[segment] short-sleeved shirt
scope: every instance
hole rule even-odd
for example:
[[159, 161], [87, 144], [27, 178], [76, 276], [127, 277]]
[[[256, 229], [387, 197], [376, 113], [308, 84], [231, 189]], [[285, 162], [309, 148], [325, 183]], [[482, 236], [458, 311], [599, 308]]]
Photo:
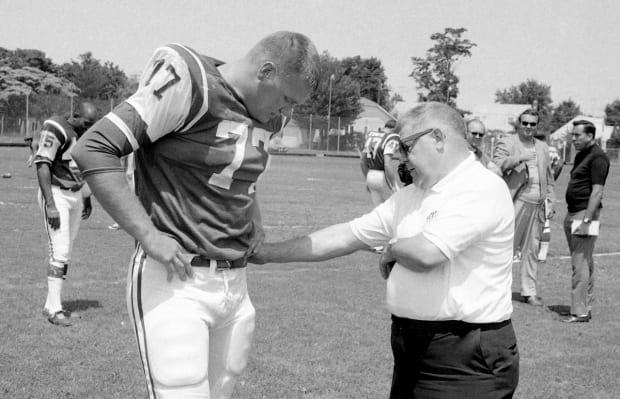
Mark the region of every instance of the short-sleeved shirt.
[[363, 159], [369, 169], [385, 171], [385, 155], [391, 155], [398, 154], [399, 148], [398, 150], [399, 137], [397, 133], [379, 132], [370, 132], [366, 140], [362, 154]]
[[396, 316], [420, 320], [459, 320], [474, 323], [491, 323], [509, 319], [512, 312], [512, 270], [514, 219], [514, 208], [509, 192], [503, 180], [480, 164], [472, 153], [466, 160], [432, 187], [424, 190], [414, 185], [410, 185], [402, 189], [369, 213], [349, 223], [356, 237], [369, 246], [379, 245], [392, 238], [405, 238], [421, 234], [432, 243], [448, 258], [447, 262], [422, 272], [413, 271], [396, 263], [387, 281], [387, 307]]
[[47, 163], [50, 165], [51, 180], [52, 185], [75, 191], [79, 190], [83, 185], [83, 181], [80, 172], [71, 155], [71, 152], [77, 141], [78, 135], [64, 117], [57, 116], [53, 116], [44, 121], [39, 140], [39, 145], [34, 158], [34, 164]]
[[[608, 157], [605, 153], [598, 145], [595, 144], [577, 153], [574, 160], [574, 165], [570, 173], [570, 180], [567, 187], [565, 198], [568, 207], [568, 211], [572, 213], [586, 209], [592, 189], [593, 185], [604, 185], [609, 172], [610, 164]], [[599, 207], [602, 208], [602, 201]]]
[[[187, 251], [214, 259], [233, 260], [243, 257], [253, 236], [254, 229], [253, 220], [256, 210], [254, 206], [256, 181], [267, 166], [269, 156], [266, 147], [272, 132], [279, 130], [278, 122], [267, 126], [252, 119], [241, 99], [216, 68], [222, 63], [177, 43], [156, 49], [142, 76], [137, 92], [92, 127], [86, 137], [89, 141], [85, 145], [122, 156], [135, 151], [135, 169], [136, 193], [157, 229], [177, 239]], [[111, 171], [109, 164], [93, 164], [80, 165], [84, 175]]]

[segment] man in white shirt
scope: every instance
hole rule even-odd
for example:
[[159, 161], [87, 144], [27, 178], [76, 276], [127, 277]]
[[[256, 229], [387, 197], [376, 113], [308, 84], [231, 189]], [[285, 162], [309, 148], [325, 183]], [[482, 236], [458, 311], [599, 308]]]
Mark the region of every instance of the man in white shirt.
[[[514, 214], [510, 193], [503, 181], [476, 161], [465, 138], [465, 123], [457, 111], [444, 104], [431, 102], [416, 107], [400, 119], [394, 131], [400, 135], [400, 155], [417, 174], [417, 183], [403, 188], [368, 214], [349, 222], [331, 226], [307, 236], [261, 246], [250, 260], [255, 263], [309, 261], [318, 261], [348, 254], [360, 249], [387, 243], [382, 270], [387, 279], [387, 306], [392, 315], [392, 347], [394, 358], [394, 371], [390, 399], [418, 397], [462, 398], [466, 397], [485, 398], [511, 397], [517, 387], [519, 358], [515, 335], [510, 319], [512, 311], [511, 298]], [[387, 265], [395, 261], [391, 274]]]

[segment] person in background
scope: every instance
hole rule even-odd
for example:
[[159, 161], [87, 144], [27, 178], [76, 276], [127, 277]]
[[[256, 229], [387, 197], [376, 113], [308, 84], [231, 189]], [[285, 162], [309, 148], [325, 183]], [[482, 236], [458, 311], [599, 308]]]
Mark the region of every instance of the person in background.
[[36, 169], [39, 186], [38, 201], [45, 220], [45, 225], [49, 246], [49, 258], [47, 278], [48, 292], [43, 312], [48, 321], [54, 325], [66, 327], [73, 325], [70, 320], [71, 314], [63, 308], [61, 300], [62, 287], [67, 275], [73, 244], [77, 236], [81, 221], [89, 217], [92, 210], [90, 194], [72, 157], [72, 152], [79, 137], [98, 120], [98, 112], [94, 104], [87, 102], [82, 102], [75, 113], [69, 117], [53, 116], [44, 121], [39, 141], [33, 159]]
[[467, 122], [467, 139], [470, 145], [471, 150], [476, 155], [476, 159], [484, 166], [499, 175], [501, 175], [501, 171], [483, 151], [483, 139], [486, 134], [486, 128], [482, 121], [478, 119], [472, 119]]
[[509, 192], [501, 179], [476, 161], [465, 138], [466, 132], [465, 122], [457, 111], [443, 103], [427, 102], [405, 113], [394, 130], [400, 137], [400, 156], [417, 172], [416, 183], [407, 185], [370, 212], [347, 223], [337, 224], [305, 236], [278, 243], [268, 243], [258, 246], [249, 261], [253, 263], [319, 261], [345, 255], [366, 247], [385, 244], [386, 248], [380, 268], [382, 274], [387, 280], [387, 306], [392, 315], [391, 340], [394, 362], [390, 399], [431, 398], [459, 399], [464, 398], [488, 399], [512, 397], [518, 384], [519, 356], [515, 334], [511, 321], [512, 307], [511, 300], [514, 212]]
[[391, 195], [399, 189], [402, 185], [398, 176], [398, 164], [397, 160], [398, 152], [398, 135], [392, 132], [396, 122], [393, 120], [386, 122], [384, 131], [374, 132], [369, 133], [360, 156], [361, 167], [372, 202], [375, 206], [383, 202]]
[[609, 172], [610, 164], [608, 157], [595, 142], [596, 128], [592, 123], [586, 120], [578, 120], [573, 122], [573, 127], [571, 137], [575, 148], [578, 152], [575, 157], [574, 162], [565, 196], [568, 211], [564, 220], [564, 229], [571, 257], [572, 272], [571, 301], [571, 315], [562, 321], [570, 323], [583, 322], [589, 322], [592, 318], [591, 309], [594, 298], [594, 265], [593, 254], [598, 232], [598, 226], [601, 216], [602, 202], [604, 187]]
[[544, 224], [545, 218], [551, 218], [554, 214], [554, 186], [555, 182], [551, 168], [551, 163], [547, 144], [534, 138], [536, 133], [539, 120], [539, 113], [533, 109], [528, 109], [518, 116], [516, 128], [517, 132], [513, 135], [507, 135], [499, 139], [494, 149], [493, 156], [493, 163], [499, 167], [513, 197], [515, 212], [515, 224], [514, 247], [515, 255], [521, 259], [521, 292], [524, 302], [534, 306], [543, 306], [542, 300], [537, 294], [537, 278], [539, 245], [541, 228]]

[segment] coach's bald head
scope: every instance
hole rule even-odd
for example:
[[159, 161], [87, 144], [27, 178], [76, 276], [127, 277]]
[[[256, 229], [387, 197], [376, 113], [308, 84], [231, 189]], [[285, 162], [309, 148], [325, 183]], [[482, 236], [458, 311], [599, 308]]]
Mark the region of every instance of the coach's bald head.
[[452, 170], [470, 154], [466, 136], [466, 125], [464, 120], [455, 109], [445, 104], [436, 102], [429, 102], [418, 106], [405, 113], [399, 120], [395, 129], [403, 143], [401, 151], [405, 150], [407, 154], [401, 154], [401, 158], [406, 157], [407, 161], [413, 166], [422, 179], [422, 184], [431, 186]]

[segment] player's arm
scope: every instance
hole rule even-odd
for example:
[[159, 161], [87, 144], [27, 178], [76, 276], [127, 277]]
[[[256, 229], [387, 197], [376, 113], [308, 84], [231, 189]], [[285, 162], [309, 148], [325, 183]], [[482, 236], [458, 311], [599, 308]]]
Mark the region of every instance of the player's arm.
[[172, 238], [160, 232], [154, 225], [144, 208], [128, 186], [120, 158], [150, 144], [166, 134], [177, 130], [191, 115], [192, 85], [188, 67], [180, 56], [169, 48], [162, 48], [157, 50], [148, 65], [141, 79], [140, 85], [136, 93], [99, 121], [79, 140], [73, 152], [73, 156], [91, 190], [102, 206], [122, 228], [137, 240], [147, 254], [164, 265], [168, 272], [168, 280], [171, 280], [175, 271], [182, 280], [193, 274], [186, 255], [178, 242]]
[[388, 183], [393, 192], [403, 187], [398, 174], [398, 166], [400, 162], [399, 153], [399, 140], [397, 135], [393, 134], [386, 142], [383, 149], [384, 165], [384, 172]]
[[56, 206], [51, 186], [52, 175], [51, 168], [52, 163], [60, 147], [65, 143], [67, 138], [63, 132], [47, 121], [44, 124], [39, 140], [38, 148], [33, 158], [36, 165], [38, 183], [44, 200], [44, 211], [46, 219], [52, 229], [57, 230], [60, 226], [60, 219], [59, 212]]
[[54, 230], [60, 229], [60, 219], [59, 212], [56, 206], [51, 188], [51, 172], [49, 163], [41, 162], [36, 163], [37, 177], [41, 192], [44, 199], [45, 217], [50, 226]]
[[346, 255], [363, 248], [368, 247], [354, 235], [349, 223], [342, 223], [328, 227], [305, 236], [292, 239], [277, 243], [264, 243], [258, 250], [249, 260], [252, 263], [262, 264], [267, 263], [279, 263], [313, 261], [320, 261]]
[[385, 175], [390, 187], [393, 191], [397, 191], [399, 189], [403, 187], [398, 174], [399, 158], [395, 158], [390, 154], [386, 154], [384, 157], [384, 167]]

